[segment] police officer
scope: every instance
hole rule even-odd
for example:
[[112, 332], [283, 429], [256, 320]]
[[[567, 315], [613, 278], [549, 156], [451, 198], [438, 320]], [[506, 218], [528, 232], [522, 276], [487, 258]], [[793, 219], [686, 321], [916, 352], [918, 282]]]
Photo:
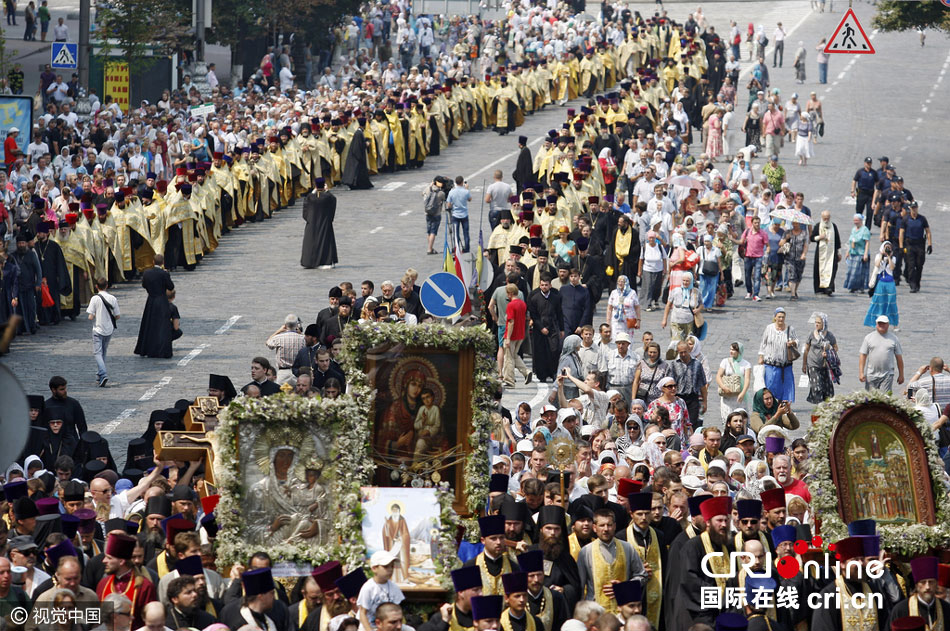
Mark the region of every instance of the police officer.
[[905, 259], [905, 266], [907, 279], [910, 286], [910, 293], [917, 293], [920, 288], [920, 282], [926, 254], [932, 254], [932, 235], [927, 218], [919, 214], [918, 204], [915, 200], [909, 204], [909, 214], [900, 222], [899, 245]]
[[859, 169], [854, 176], [851, 188], [851, 196], [856, 198], [856, 212], [861, 213], [865, 215], [865, 225], [869, 225], [872, 215], [871, 203], [874, 196], [875, 186], [879, 178], [878, 174], [872, 167], [873, 159], [869, 156], [864, 159], [863, 168]]

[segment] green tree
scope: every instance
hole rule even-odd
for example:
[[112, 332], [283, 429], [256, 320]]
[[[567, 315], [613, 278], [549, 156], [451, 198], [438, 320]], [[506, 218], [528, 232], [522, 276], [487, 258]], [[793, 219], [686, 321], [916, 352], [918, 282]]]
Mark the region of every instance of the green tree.
[[901, 0], [881, 0], [878, 4], [878, 11], [872, 21], [874, 27], [883, 31], [903, 31], [921, 28], [931, 28], [950, 33], [950, 9], [938, 0], [924, 0], [912, 2]]
[[142, 72], [150, 67], [156, 56], [170, 55], [176, 47], [191, 39], [190, 11], [186, 12], [173, 0], [152, 0], [145, 5], [139, 0], [110, 0], [98, 4], [96, 18], [98, 39], [97, 44], [102, 50], [102, 56], [109, 57], [115, 50], [127, 63], [131, 74]]
[[12, 63], [18, 52], [17, 50], [7, 50], [7, 40], [5, 35], [0, 29], [0, 77], [6, 77]]

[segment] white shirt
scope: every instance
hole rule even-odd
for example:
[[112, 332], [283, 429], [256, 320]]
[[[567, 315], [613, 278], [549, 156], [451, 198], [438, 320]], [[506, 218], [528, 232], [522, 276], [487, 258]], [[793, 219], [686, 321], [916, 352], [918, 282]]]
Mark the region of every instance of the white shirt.
[[212, 89], [218, 86], [219, 82], [214, 70], [209, 70], [207, 74], [207, 81], [211, 89]]
[[357, 605], [367, 610], [367, 618], [373, 622], [377, 608], [382, 604], [388, 602], [399, 605], [405, 598], [403, 592], [394, 582], [390, 580], [383, 584], [379, 584], [372, 577], [363, 584], [360, 590], [357, 600]]
[[30, 143], [27, 148], [27, 153], [30, 158], [30, 163], [35, 164], [37, 160], [45, 154], [50, 152], [49, 147], [46, 143], [41, 140], [39, 143], [33, 142]]
[[116, 298], [110, 294], [104, 291], [99, 291], [96, 295], [100, 300], [91, 300], [86, 310], [86, 313], [95, 316], [93, 331], [96, 335], [107, 336], [112, 334], [115, 330], [103, 300], [107, 301], [112, 308], [114, 317], [120, 316], [118, 303]]
[[786, 34], [782, 27], [777, 27], [773, 33], [773, 37], [776, 42], [782, 42]]
[[69, 32], [68, 27], [65, 23], [63, 24], [54, 26], [53, 32], [55, 41], [68, 41], [69, 37]]
[[293, 85], [293, 80], [294, 76], [291, 71], [290, 68], [285, 66], [286, 67], [281, 68], [279, 75], [281, 87], [281, 91], [287, 91], [291, 89]]
[[55, 101], [59, 102], [66, 98], [68, 87], [64, 82], [58, 82], [50, 85], [47, 91]]

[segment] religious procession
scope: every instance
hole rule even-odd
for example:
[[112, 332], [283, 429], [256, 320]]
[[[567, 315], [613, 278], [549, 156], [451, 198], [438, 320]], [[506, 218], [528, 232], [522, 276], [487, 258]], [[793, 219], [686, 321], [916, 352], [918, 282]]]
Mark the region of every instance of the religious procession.
[[[9, 628], [97, 631], [938, 631], [950, 613], [950, 375], [938, 348], [941, 303], [915, 294], [940, 292], [943, 224], [936, 177], [905, 147], [916, 127], [850, 119], [845, 112], [862, 97], [827, 84], [829, 58], [853, 58], [837, 81], [882, 73], [908, 36], [876, 25], [900, 8], [797, 1], [710, 11], [691, 5], [509, 3], [498, 17], [423, 15], [408, 2], [368, 3], [333, 29], [334, 41], [303, 74], [277, 45], [247, 81], [210, 79], [214, 112], [197, 119], [188, 108], [203, 102], [196, 89], [169, 90], [160, 103], [123, 107], [107, 95], [83, 121], [59, 76], [37, 89], [43, 112], [30, 131], [7, 128], [0, 221], [0, 401], [2, 488], [0, 615]], [[914, 35], [913, 61], [939, 73], [939, 63]], [[784, 68], [784, 41], [801, 31], [793, 62]], [[816, 51], [817, 72], [806, 93], [807, 55]], [[946, 156], [934, 145], [925, 164]]]

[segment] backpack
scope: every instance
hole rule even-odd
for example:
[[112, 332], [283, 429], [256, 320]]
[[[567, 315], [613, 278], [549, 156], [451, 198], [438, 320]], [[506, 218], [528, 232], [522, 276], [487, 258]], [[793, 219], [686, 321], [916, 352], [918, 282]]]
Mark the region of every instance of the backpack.
[[444, 201], [444, 197], [441, 197], [442, 190], [434, 190], [430, 187], [427, 191], [424, 200], [424, 206], [425, 214], [430, 217], [438, 216], [441, 212]]

